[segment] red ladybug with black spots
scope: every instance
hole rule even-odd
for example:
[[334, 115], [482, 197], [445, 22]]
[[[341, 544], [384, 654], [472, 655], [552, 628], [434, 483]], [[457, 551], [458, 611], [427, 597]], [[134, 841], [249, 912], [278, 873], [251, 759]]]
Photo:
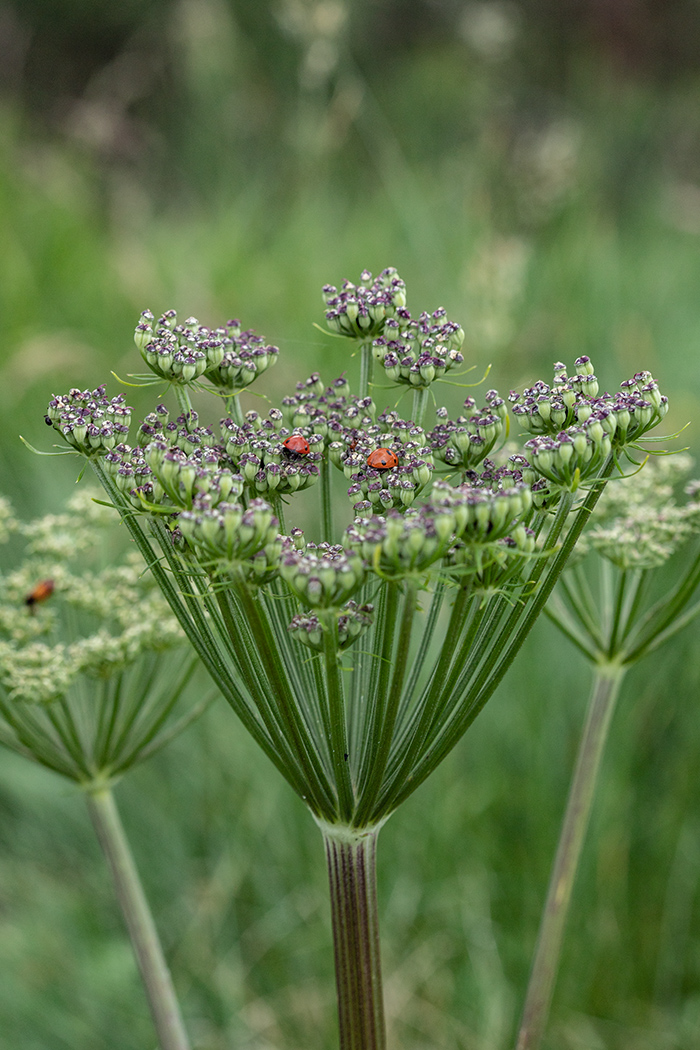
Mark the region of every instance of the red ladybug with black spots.
[[294, 457], [299, 456], [305, 456], [309, 454], [310, 450], [310, 445], [303, 435], [296, 433], [286, 438], [283, 443], [283, 447], [287, 453]]
[[395, 452], [387, 448], [379, 448], [372, 451], [367, 458], [367, 465], [377, 471], [388, 471], [398, 466], [399, 461]]

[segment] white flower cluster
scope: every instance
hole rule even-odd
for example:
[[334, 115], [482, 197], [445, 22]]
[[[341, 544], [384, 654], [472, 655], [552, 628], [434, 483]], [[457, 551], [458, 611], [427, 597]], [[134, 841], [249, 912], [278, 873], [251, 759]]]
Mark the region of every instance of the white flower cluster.
[[[0, 687], [10, 700], [47, 704], [65, 695], [79, 676], [109, 677], [135, 661], [142, 653], [163, 651], [183, 643], [182, 631], [136, 553], [120, 554], [109, 528], [116, 523], [114, 512], [93, 502], [92, 493], [82, 493], [71, 500], [64, 514], [48, 515], [27, 524], [16, 523], [16, 529], [25, 539], [25, 560], [8, 572], [0, 572]], [[6, 500], [0, 504], [0, 526], [15, 521]], [[112, 551], [112, 563], [100, 568], [99, 558]]]
[[0, 686], [11, 700], [44, 704], [54, 701], [65, 695], [77, 676], [79, 669], [67, 647], [61, 644], [51, 645], [44, 642], [30, 642], [21, 646], [0, 641]]
[[651, 569], [663, 564], [700, 529], [700, 500], [696, 491], [697, 483], [691, 481], [685, 488], [690, 497], [686, 503], [677, 504], [673, 488], [687, 477], [694, 464], [690, 456], [679, 454], [654, 460], [632, 478], [613, 480], [608, 484], [595, 510], [591, 527], [585, 531], [578, 543], [577, 554], [593, 549], [621, 569]]

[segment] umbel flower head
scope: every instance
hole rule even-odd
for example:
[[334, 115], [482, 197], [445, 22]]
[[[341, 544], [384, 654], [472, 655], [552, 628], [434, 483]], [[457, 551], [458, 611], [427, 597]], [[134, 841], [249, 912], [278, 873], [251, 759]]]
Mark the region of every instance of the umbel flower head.
[[[478, 402], [469, 397], [455, 418], [443, 407], [429, 421], [429, 390], [462, 361], [463, 331], [440, 310], [410, 314], [404, 283], [394, 269], [324, 289], [327, 323], [334, 332], [358, 341], [361, 380], [355, 387], [346, 371], [330, 383], [315, 372], [265, 415], [241, 403], [242, 372], [229, 385], [223, 408], [204, 423], [190, 407], [187, 388], [204, 376], [222, 390], [221, 361], [172, 372], [179, 414], [160, 402], [129, 439], [123, 432], [112, 448], [85, 452], [172, 609], [214, 681], [256, 740], [324, 826], [369, 827], [378, 825], [425, 779], [463, 734], [500, 681], [544, 605], [616, 465], [630, 445], [636, 447], [665, 415], [667, 404], [649, 373], [639, 371], [614, 394], [600, 394], [590, 361], [580, 357], [571, 376], [557, 363], [552, 385], [541, 382], [508, 399], [525, 432], [524, 445], [505, 462], [500, 447], [507, 432], [508, 402], [492, 389]], [[166, 313], [158, 324], [144, 314], [136, 340], [164, 377], [181, 352], [206, 356], [213, 344], [233, 340], [240, 361], [256, 341], [238, 322], [213, 331]], [[293, 520], [295, 498], [311, 487], [304, 500], [319, 500], [318, 533], [306, 540]], [[334, 521], [347, 516], [347, 505], [333, 506], [332, 469], [343, 473], [355, 520], [343, 531]], [[403, 414], [375, 403], [388, 381], [413, 399]], [[74, 442], [59, 412], [52, 424], [66, 440]]]
[[55, 397], [50, 401], [45, 418], [47, 425], [54, 427], [68, 444], [81, 454], [89, 456], [110, 450], [128, 434], [132, 409], [127, 406], [123, 394], [110, 399], [105, 396], [105, 387], [101, 386], [92, 391], [87, 390], [71, 389], [68, 394]]
[[[694, 464], [690, 455], [679, 453], [674, 455], [657, 458], [632, 478], [611, 481], [597, 504], [590, 527], [582, 537], [576, 559], [593, 550], [621, 570], [646, 570], [658, 568], [666, 562], [700, 530], [700, 482], [686, 480]], [[687, 501], [678, 503], [675, 497], [674, 488], [684, 480]]]
[[333, 285], [324, 285], [323, 296], [326, 306], [326, 321], [332, 330], [346, 336], [365, 339], [382, 331], [387, 320], [392, 320], [406, 308], [406, 286], [394, 268], [386, 268], [375, 279], [369, 270], [362, 271], [359, 286], [345, 279], [339, 290]]
[[172, 736], [175, 726], [188, 724], [197, 709], [183, 713], [179, 699], [195, 665], [180, 627], [155, 583], [144, 574], [138, 554], [122, 555], [107, 565], [100, 565], [100, 553], [115, 542], [115, 512], [94, 502], [92, 492], [81, 492], [69, 502], [65, 512], [23, 523], [4, 513], [24, 543], [24, 556], [19, 560], [14, 555], [0, 571], [0, 742], [80, 783], [113, 780]]
[[[347, 604], [339, 609], [337, 615], [338, 646], [341, 651], [353, 644], [372, 625], [374, 608], [370, 603], [359, 607], [355, 601], [350, 600]], [[289, 630], [293, 637], [316, 652], [324, 652], [323, 636], [327, 629], [315, 613], [299, 613], [292, 618], [289, 625]]]
[[275, 362], [279, 351], [277, 347], [266, 345], [264, 339], [250, 330], [242, 331], [239, 320], [229, 320], [221, 327], [210, 329], [200, 324], [196, 318], [191, 317], [178, 324], [175, 310], [166, 311], [156, 322], [150, 310], [145, 310], [135, 330], [135, 342], [145, 362], [155, 375], [172, 383], [187, 384], [203, 376], [221, 390], [231, 393], [244, 388]]
[[613, 666], [618, 674], [668, 640], [700, 612], [700, 603], [690, 604], [700, 580], [700, 551], [675, 564], [675, 581], [664, 594], [674, 576], [673, 564], [662, 574], [658, 571], [683, 550], [700, 531], [699, 481], [685, 482], [686, 501], [677, 500], [675, 490], [687, 478], [693, 464], [690, 456], [679, 454], [657, 458], [631, 477], [610, 482], [594, 510], [592, 521], [547, 608], [548, 616], [598, 667]]

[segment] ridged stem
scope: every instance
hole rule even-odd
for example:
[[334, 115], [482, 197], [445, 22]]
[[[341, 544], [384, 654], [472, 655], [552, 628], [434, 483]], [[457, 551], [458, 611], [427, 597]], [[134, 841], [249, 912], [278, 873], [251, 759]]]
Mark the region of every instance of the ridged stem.
[[596, 669], [586, 719], [559, 839], [558, 846], [541, 920], [536, 950], [527, 990], [524, 1008], [515, 1050], [538, 1050], [545, 1031], [559, 963], [562, 941], [575, 879], [595, 793], [600, 764], [616, 702], [625, 671], [619, 664], [599, 664]]
[[348, 737], [344, 691], [339, 655], [338, 636], [338, 623], [334, 612], [321, 613], [324, 642], [325, 681], [328, 704], [331, 755], [338, 798], [338, 808], [340, 819], [347, 821], [351, 819], [355, 801], [349, 765]]
[[178, 406], [185, 419], [186, 430], [190, 431], [191, 427], [191, 420], [192, 406], [189, 391], [185, 386], [179, 383], [173, 383], [174, 390]]
[[429, 396], [429, 387], [420, 387], [413, 390], [412, 421], [418, 426], [422, 427]]
[[225, 398], [225, 402], [226, 412], [235, 424], [239, 426], [244, 426], [245, 420], [239, 398], [239, 392]]
[[361, 343], [360, 352], [360, 372], [359, 395], [361, 399], [366, 398], [369, 394], [371, 382], [374, 360], [372, 353], [372, 345], [371, 340]]
[[156, 928], [110, 788], [106, 786], [86, 789], [87, 805], [96, 833], [111, 872], [116, 893], [128, 930], [145, 989], [161, 1050], [190, 1050], [190, 1045]]
[[322, 507], [322, 541], [330, 543], [333, 543], [333, 515], [331, 485], [331, 467], [327, 452], [326, 450], [320, 465], [320, 487]]
[[385, 1050], [386, 1042], [383, 1002], [376, 886], [376, 846], [379, 827], [357, 830], [338, 825], [322, 824], [329, 875], [340, 1036], [340, 1050]]

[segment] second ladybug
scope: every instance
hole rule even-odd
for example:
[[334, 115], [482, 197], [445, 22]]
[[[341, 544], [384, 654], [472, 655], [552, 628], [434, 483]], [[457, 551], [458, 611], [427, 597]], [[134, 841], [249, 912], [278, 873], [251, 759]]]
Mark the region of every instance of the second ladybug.
[[55, 586], [53, 579], [46, 579], [36, 585], [30, 593], [25, 597], [25, 603], [31, 613], [34, 613], [34, 606], [37, 604], [47, 600], [54, 592]]
[[310, 451], [310, 447], [308, 441], [300, 434], [293, 434], [284, 440], [283, 445], [284, 449], [290, 454], [302, 456], [308, 455]]
[[387, 448], [379, 448], [372, 451], [367, 458], [367, 462], [368, 466], [378, 471], [390, 470], [396, 467], [399, 461], [397, 455], [391, 450]]

